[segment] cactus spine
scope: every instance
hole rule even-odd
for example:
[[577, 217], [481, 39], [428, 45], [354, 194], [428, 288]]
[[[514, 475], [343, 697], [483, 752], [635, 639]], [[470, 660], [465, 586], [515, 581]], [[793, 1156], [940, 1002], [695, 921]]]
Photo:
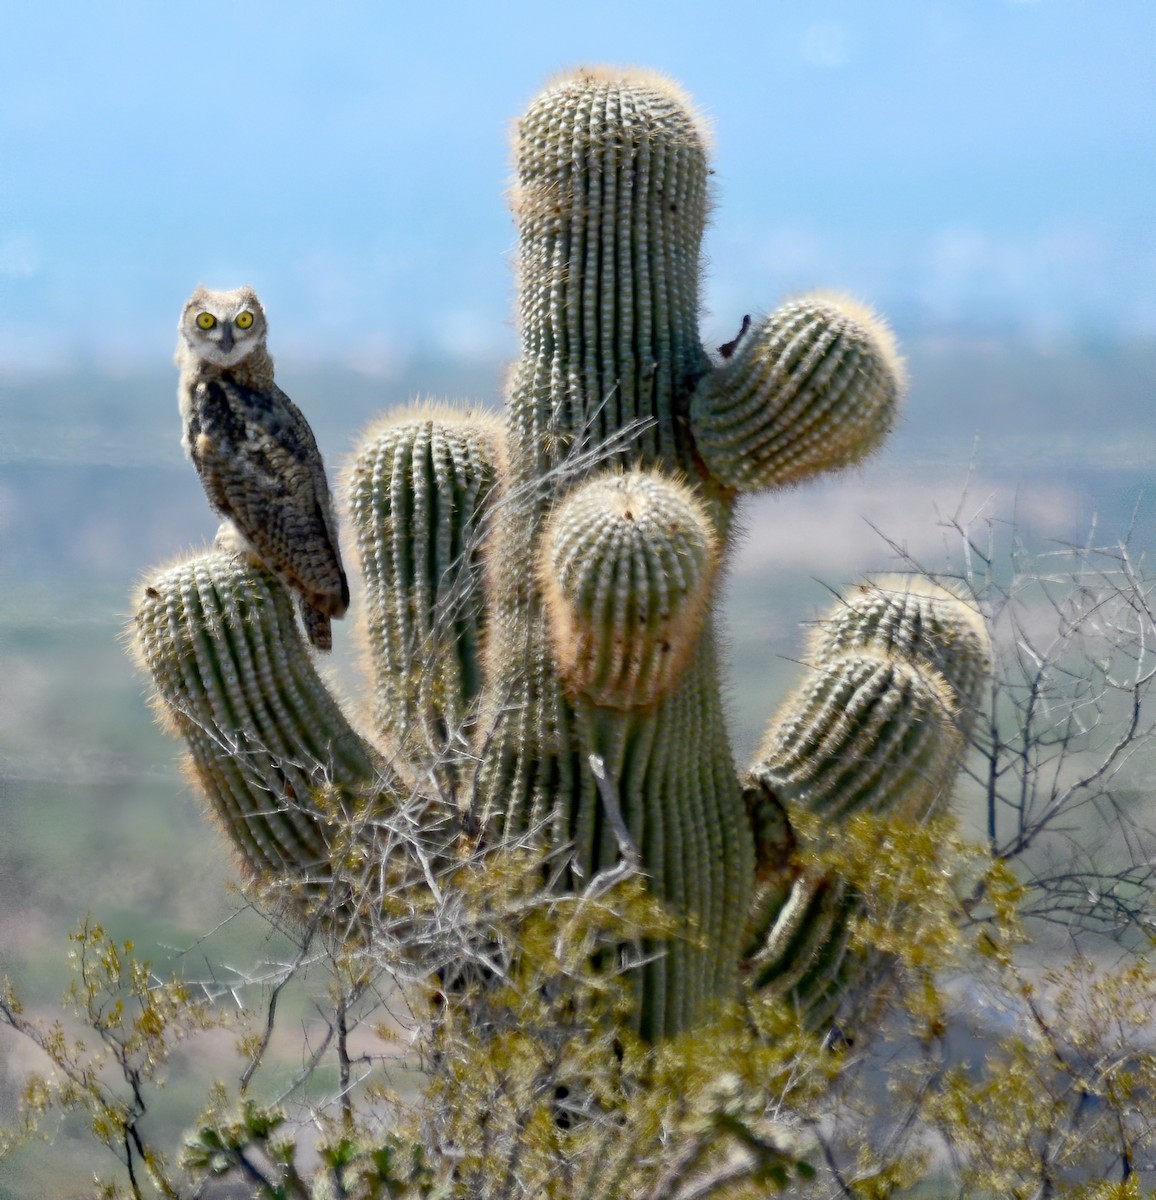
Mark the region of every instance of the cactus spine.
[[285, 603], [269, 580], [220, 555], [194, 560], [150, 581], [137, 613], [142, 656], [213, 806], [254, 870], [297, 876], [316, 870], [337, 845], [332, 804], [388, 813], [425, 788], [431, 817], [490, 841], [531, 836], [569, 858], [554, 886], [575, 887], [620, 859], [623, 822], [655, 895], [682, 919], [684, 933], [635, 970], [635, 1026], [652, 1039], [687, 1028], [736, 991], [743, 968], [825, 1014], [843, 967], [851, 901], [840, 880], [808, 876], [794, 824], [838, 823], [855, 811], [939, 805], [964, 744], [959, 715], [975, 703], [980, 658], [950, 593], [880, 588], [878, 604], [853, 602], [815, 646], [813, 671], [773, 726], [747, 780], [735, 776], [719, 692], [712, 604], [738, 493], [792, 482], [860, 460], [886, 436], [904, 383], [901, 361], [883, 324], [847, 300], [813, 297], [790, 303], [754, 326], [725, 363], [713, 364], [697, 336], [699, 251], [708, 202], [707, 137], [682, 92], [658, 75], [586, 69], [551, 82], [517, 124], [514, 207], [520, 240], [518, 317], [523, 351], [511, 375], [504, 437], [485, 419], [434, 411], [407, 414], [372, 431], [349, 473], [350, 518], [361, 564], [378, 749], [357, 735], [314, 675]]

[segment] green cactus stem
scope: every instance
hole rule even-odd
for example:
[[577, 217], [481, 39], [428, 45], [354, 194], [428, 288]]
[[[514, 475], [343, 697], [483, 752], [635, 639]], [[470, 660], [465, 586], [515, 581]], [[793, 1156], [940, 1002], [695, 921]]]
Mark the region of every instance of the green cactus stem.
[[[748, 936], [747, 968], [756, 984], [789, 990], [816, 1015], [820, 1007], [815, 971], [827, 961], [827, 985], [818, 990], [833, 1004], [847, 954], [835, 954], [835, 929], [845, 929], [862, 907], [858, 896], [820, 866], [823, 849], [849, 818], [858, 814], [885, 814], [899, 820], [924, 820], [942, 808], [950, 794], [944, 783], [955, 778], [989, 669], [990, 648], [983, 618], [961, 593], [921, 578], [886, 576], [858, 586], [819, 623], [811, 640], [809, 673], [772, 720], [747, 779], [748, 805], [758, 830], [760, 821], [771, 829], [759, 842], [765, 847]], [[781, 821], [791, 827], [794, 852], [788, 863], [775, 855]]]
[[136, 610], [136, 652], [141, 666], [152, 678], [162, 719], [189, 744], [191, 771], [251, 873], [260, 878], [317, 877], [327, 874], [331, 844], [338, 822], [351, 819], [398, 781], [395, 771], [350, 725], [317, 674], [294, 620], [290, 598], [276, 579], [241, 556], [215, 553], [183, 562], [159, 574], [141, 589]]
[[871, 656], [844, 656], [817, 669], [794, 699], [785, 706], [758, 752], [759, 764], [753, 773], [791, 809], [796, 804], [828, 821], [837, 822], [859, 811], [886, 811], [929, 803], [940, 793], [944, 774], [963, 751], [963, 738], [956, 721], [955, 696], [937, 680], [920, 674], [907, 663]]
[[[756, 989], [771, 986], [792, 999], [809, 1017], [812, 1025], [821, 1017], [828, 1017], [839, 1001], [838, 988], [843, 970], [850, 955], [851, 924], [849, 919], [859, 908], [848, 904], [848, 889], [838, 881], [808, 874], [795, 880], [774, 912], [773, 918], [759, 934], [744, 965]], [[823, 1013], [815, 1011], [820, 998], [823, 1003]]]
[[965, 748], [970, 718], [977, 708], [990, 657], [986, 631], [979, 613], [959, 595], [928, 580], [885, 577], [857, 588], [817, 626], [808, 659], [814, 665], [793, 697], [781, 707], [764, 738], [750, 776], [783, 803], [789, 816], [798, 808], [829, 822], [838, 822], [858, 811], [920, 814], [944, 794], [943, 779], [952, 777]]
[[902, 659], [926, 673], [938, 675], [948, 684], [965, 730], [970, 728], [983, 686], [990, 674], [991, 654], [989, 637], [983, 617], [962, 589], [954, 589], [921, 577], [884, 575], [855, 586], [817, 627], [808, 658], [820, 662], [861, 652]]
[[539, 583], [545, 598], [555, 660], [570, 690], [609, 707], [648, 707], [676, 682], [695, 644], [709, 595], [717, 553], [716, 535], [694, 493], [657, 474], [634, 472], [598, 476], [568, 494], [551, 516], [543, 536]]
[[[505, 505], [496, 519], [492, 638], [483, 725], [493, 731], [481, 773], [479, 822], [506, 835], [545, 825], [558, 844], [573, 844], [577, 879], [615, 862], [618, 847], [601, 808], [588, 757], [601, 757], [618, 789], [619, 803], [655, 892], [686, 918], [687, 932], [649, 972], [641, 990], [640, 1027], [653, 1036], [704, 1016], [711, 1000], [734, 991], [739, 931], [731, 915], [747, 908], [752, 876], [750, 837], [719, 703], [713, 627], [707, 612], [678, 678], [653, 705], [643, 693], [630, 709], [569, 692], [554, 647], [567, 644], [570, 630], [553, 627], [539, 581], [550, 572], [546, 518], [581, 483], [626, 465], [690, 479], [698, 476], [686, 414], [695, 382], [711, 368], [698, 336], [699, 249], [707, 208], [706, 138], [683, 96], [662, 79], [590, 71], [559, 79], [534, 100], [516, 128], [514, 208], [519, 231], [519, 321], [524, 351], [512, 374], [509, 402], [510, 483], [521, 501]], [[718, 541], [724, 540], [730, 516], [720, 490], [708, 481], [695, 484]], [[603, 646], [640, 636], [655, 645], [667, 618], [655, 613], [642, 633], [617, 624], [601, 632]], [[602, 492], [607, 521], [618, 499]], [[536, 559], [532, 575], [524, 573], [527, 546]], [[621, 605], [609, 615], [620, 623], [629, 617]], [[585, 486], [586, 522], [596, 521]], [[631, 572], [646, 574], [637, 554]]]
[[933, 590], [881, 588], [879, 604], [855, 596], [812, 646], [813, 673], [783, 710], [745, 782], [735, 773], [721, 700], [714, 612], [739, 493], [791, 483], [862, 459], [886, 436], [904, 383], [892, 336], [868, 310], [840, 298], [803, 298], [756, 322], [725, 361], [714, 364], [698, 339], [700, 246], [708, 205], [708, 137], [685, 95], [660, 75], [597, 69], [556, 78], [534, 99], [516, 127], [513, 205], [519, 236], [517, 314], [523, 350], [510, 375], [504, 439], [485, 418], [412, 412], [371, 432], [348, 475], [352, 526], [359, 553], [373, 719], [381, 749], [360, 739], [318, 681], [274, 582], [226, 555], [197, 558], [150, 581], [137, 617], [143, 659], [175, 729], [190, 742], [198, 779], [222, 823], [255, 869], [299, 877], [332, 852], [331, 814], [363, 803], [384, 814], [422, 788], [444, 799], [475, 845], [536, 839], [557, 864], [551, 887], [578, 890], [630, 852], [681, 931], [631, 967], [637, 1030], [654, 1039], [689, 1027], [736, 994], [744, 970], [762, 986], [788, 991], [807, 1012], [829, 1014], [852, 961], [845, 952], [854, 898], [840, 880], [809, 874], [815, 822], [837, 825], [856, 812], [931, 810], [945, 800], [983, 667], [960, 598]]
[[372, 681], [374, 727], [400, 749], [445, 764], [469, 748], [475, 701], [481, 686], [481, 646], [485, 616], [481, 580], [485, 518], [503, 458], [504, 432], [498, 421], [442, 405], [422, 407], [381, 420], [366, 434], [346, 476], [345, 489], [367, 600], [364, 623]]
[[515, 129], [515, 181], [511, 199], [520, 237], [518, 320], [524, 350], [514, 372], [508, 403], [512, 482], [533, 489], [539, 518], [561, 484], [547, 473], [584, 474], [615, 459], [634, 465], [673, 465], [689, 458], [689, 438], [677, 420], [695, 380], [710, 368], [698, 336], [699, 249], [707, 208], [706, 138], [686, 97], [662, 76], [590, 70], [557, 79], [533, 101]]
[[726, 364], [705, 378], [694, 396], [690, 413], [697, 449], [714, 477], [736, 490], [749, 491], [783, 485], [859, 462], [880, 446], [890, 430], [907, 375], [890, 331], [871, 310], [845, 297], [817, 294], [786, 304], [742, 337]]

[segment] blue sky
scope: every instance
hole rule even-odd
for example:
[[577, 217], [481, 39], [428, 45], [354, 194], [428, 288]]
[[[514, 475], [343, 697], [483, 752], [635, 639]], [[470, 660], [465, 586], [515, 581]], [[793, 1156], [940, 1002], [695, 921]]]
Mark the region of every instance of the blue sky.
[[980, 327], [1037, 336], [1156, 333], [1156, 1], [1144, 0], [724, 0], [710, 5], [682, 0], [403, 4], [350, 0], [192, 4], [158, 0], [0, 0], [0, 370], [167, 367], [178, 311], [193, 285], [255, 284], [270, 310], [274, 351], [297, 360], [337, 360], [380, 372], [418, 353], [481, 357], [514, 354], [510, 264], [515, 238], [505, 203], [509, 123], [549, 74], [586, 61], [636, 63], [669, 72], [688, 88], [716, 127], [717, 206], [707, 241], [704, 329], [709, 341], [730, 336], [743, 312], [768, 309], [786, 292], [814, 286], [845, 287], [890, 312], [901, 329]]

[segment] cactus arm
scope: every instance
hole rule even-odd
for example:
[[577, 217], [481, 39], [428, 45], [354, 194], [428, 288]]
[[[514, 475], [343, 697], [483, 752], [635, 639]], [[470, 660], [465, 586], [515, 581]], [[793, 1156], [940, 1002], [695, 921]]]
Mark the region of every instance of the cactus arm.
[[551, 516], [542, 539], [538, 567], [555, 661], [570, 690], [608, 707], [647, 707], [673, 686], [692, 653], [704, 617], [717, 558], [717, 538], [705, 511], [691, 491], [656, 473], [600, 474], [568, 494]]
[[510, 456], [514, 486], [535, 489], [539, 518], [565, 478], [589, 474], [598, 464], [661, 465], [676, 473], [692, 466], [678, 416], [685, 407], [687, 388], [710, 366], [698, 337], [699, 251], [707, 208], [706, 134], [682, 91], [662, 76], [590, 68], [552, 82], [531, 104], [515, 129], [516, 167], [512, 201], [519, 232], [518, 313], [523, 352], [512, 376], [510, 395]]
[[921, 674], [940, 678], [949, 689], [960, 729], [968, 735], [974, 724], [982, 688], [990, 673], [991, 646], [985, 621], [966, 589], [950, 587], [922, 577], [906, 575], [885, 575], [865, 581], [853, 588], [816, 628], [809, 657], [814, 661], [824, 661], [861, 652], [905, 661]]
[[879, 318], [862, 306], [843, 297], [816, 295], [785, 304], [739, 339], [737, 348], [725, 363], [700, 379], [691, 404], [690, 420], [698, 456], [717, 481], [735, 491], [754, 491], [783, 485], [858, 462], [879, 447], [890, 430], [905, 384], [905, 372], [891, 333]]
[[963, 595], [923, 579], [885, 577], [852, 591], [818, 626], [810, 646], [811, 671], [772, 720], [747, 778], [746, 794], [755, 830], [760, 884], [747, 933], [745, 968], [755, 985], [789, 993], [814, 1022], [828, 1015], [847, 965], [848, 926], [862, 907], [855, 891], [832, 879], [822, 866], [822, 854], [846, 820], [860, 813], [909, 821], [925, 819], [943, 808], [965, 750], [990, 654], [983, 618]]
[[789, 811], [800, 807], [827, 823], [839, 822], [859, 811], [878, 812], [927, 805], [941, 792], [945, 771], [958, 760], [964, 744], [954, 716], [954, 697], [937, 680], [922, 676], [906, 664], [879, 658], [848, 655], [816, 669], [802, 689], [788, 702], [762, 744], [753, 776], [774, 790]]
[[771, 725], [747, 782], [777, 796], [789, 816], [794, 849], [790, 872], [759, 867], [768, 880], [759, 885], [749, 927], [745, 972], [755, 986], [785, 993], [813, 1026], [829, 1018], [846, 971], [862, 957], [848, 952], [851, 923], [861, 910], [857, 896], [820, 865], [826, 844], [851, 817], [864, 813], [913, 818], [931, 813], [944, 801], [965, 747], [954, 697], [940, 676], [922, 675], [907, 663], [861, 655], [844, 655], [817, 666]]
[[345, 489], [364, 585], [364, 630], [373, 685], [373, 721], [376, 728], [405, 752], [445, 764], [451, 749], [467, 747], [481, 683], [481, 645], [484, 627], [484, 597], [481, 582], [485, 528], [504, 452], [503, 428], [492, 419], [443, 406], [427, 406], [381, 421], [365, 436], [346, 476]]
[[358, 814], [373, 797], [399, 785], [395, 773], [348, 723], [315, 670], [294, 620], [289, 596], [271, 575], [241, 558], [215, 552], [182, 562], [152, 577], [140, 592], [135, 619], [137, 657], [154, 680], [161, 713], [189, 745], [191, 768], [214, 814], [236, 845], [248, 870], [259, 877], [316, 878], [326, 872], [335, 822]]

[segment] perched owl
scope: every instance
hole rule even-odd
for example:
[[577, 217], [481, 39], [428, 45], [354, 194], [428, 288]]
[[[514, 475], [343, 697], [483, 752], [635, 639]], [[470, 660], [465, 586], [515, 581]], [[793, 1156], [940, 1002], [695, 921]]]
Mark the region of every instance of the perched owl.
[[199, 286], [181, 312], [176, 362], [180, 369], [179, 396], [183, 425], [183, 447], [195, 465], [213, 510], [224, 518], [217, 544], [248, 553], [299, 594], [300, 611], [308, 638], [321, 651], [332, 646], [330, 618], [344, 616], [350, 595], [340, 556], [334, 516], [322, 458], [309, 425], [297, 407], [274, 382], [274, 363], [266, 348], [267, 321], [262, 306], [251, 287], [215, 292]]

